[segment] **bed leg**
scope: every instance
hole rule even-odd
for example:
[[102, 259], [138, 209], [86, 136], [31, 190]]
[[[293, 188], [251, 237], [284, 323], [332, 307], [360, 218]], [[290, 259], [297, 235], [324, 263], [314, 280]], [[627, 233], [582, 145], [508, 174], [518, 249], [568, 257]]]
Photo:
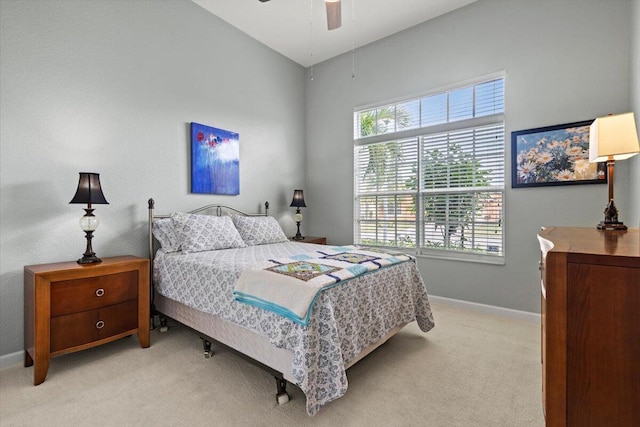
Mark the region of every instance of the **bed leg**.
[[277, 384], [277, 391], [276, 400], [278, 405], [281, 405], [286, 403], [289, 402], [290, 398], [286, 390], [287, 381], [283, 378], [275, 377]]
[[150, 328], [151, 330], [155, 330], [156, 326], [156, 318], [157, 312], [155, 306], [152, 301], [150, 308], [150, 324], [151, 322]]
[[160, 325], [159, 329], [161, 333], [167, 332], [168, 330], [168, 325], [167, 318], [162, 316], [160, 316]]
[[212, 357], [214, 353], [212, 349], [211, 348], [211, 342], [201, 337], [202, 343], [203, 341], [204, 357], [206, 358], [210, 358]]

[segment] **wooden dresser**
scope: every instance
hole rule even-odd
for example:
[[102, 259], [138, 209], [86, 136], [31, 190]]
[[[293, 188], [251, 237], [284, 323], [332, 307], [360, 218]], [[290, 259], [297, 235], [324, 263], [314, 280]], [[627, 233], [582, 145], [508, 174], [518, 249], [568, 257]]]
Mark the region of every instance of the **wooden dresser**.
[[597, 426], [640, 427], [640, 229], [631, 229], [625, 232], [613, 231], [601, 231], [594, 228], [545, 228], [538, 235], [541, 250], [542, 320], [542, 363], [543, 405], [547, 427], [561, 426], [580, 427]]
[[34, 365], [34, 386], [45, 381], [51, 357], [100, 345], [136, 333], [142, 347], [150, 347], [149, 328], [150, 321], [149, 282], [149, 260], [132, 256], [103, 258], [100, 264], [82, 265], [75, 262], [68, 262], [26, 266], [24, 270], [24, 304], [25, 324], [24, 329], [25, 367]]

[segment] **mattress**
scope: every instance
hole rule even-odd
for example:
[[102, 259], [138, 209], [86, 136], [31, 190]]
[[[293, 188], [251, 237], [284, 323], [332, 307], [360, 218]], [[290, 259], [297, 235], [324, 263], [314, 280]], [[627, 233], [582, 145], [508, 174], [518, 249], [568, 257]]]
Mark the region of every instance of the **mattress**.
[[285, 377], [300, 387], [307, 399], [307, 412], [312, 416], [325, 404], [345, 394], [348, 384], [345, 369], [362, 355], [364, 350], [385, 339], [392, 331], [409, 322], [416, 320], [422, 331], [426, 332], [433, 328], [434, 323], [424, 282], [413, 261], [396, 264], [356, 278], [322, 292], [315, 303], [308, 325], [303, 326], [277, 314], [257, 307], [237, 302], [233, 297], [234, 284], [243, 270], [263, 260], [275, 257], [286, 257], [327, 246], [295, 242], [286, 242], [195, 253], [166, 253], [160, 250], [156, 253], [153, 271], [156, 293], [196, 310], [235, 324], [267, 339], [272, 346], [292, 353], [290, 374], [284, 371]]

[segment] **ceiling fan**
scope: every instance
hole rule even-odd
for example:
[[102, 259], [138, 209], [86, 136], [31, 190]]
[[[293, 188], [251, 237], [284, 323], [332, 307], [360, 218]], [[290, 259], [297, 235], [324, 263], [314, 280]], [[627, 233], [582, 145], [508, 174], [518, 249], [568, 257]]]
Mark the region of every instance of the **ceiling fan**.
[[[328, 30], [336, 29], [341, 27], [341, 0], [324, 0], [325, 2], [327, 17], [327, 24]], [[266, 2], [271, 0], [258, 0], [261, 2]]]

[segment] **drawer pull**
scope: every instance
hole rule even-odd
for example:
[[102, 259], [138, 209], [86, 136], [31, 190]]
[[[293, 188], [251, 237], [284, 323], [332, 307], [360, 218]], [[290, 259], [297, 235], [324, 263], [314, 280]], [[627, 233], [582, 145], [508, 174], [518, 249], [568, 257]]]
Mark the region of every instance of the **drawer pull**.
[[102, 288], [100, 288], [95, 291], [96, 296], [99, 297], [103, 296], [105, 293], [104, 289]]
[[102, 329], [105, 325], [105, 322], [101, 320], [99, 320], [96, 324], [96, 328], [98, 329]]

